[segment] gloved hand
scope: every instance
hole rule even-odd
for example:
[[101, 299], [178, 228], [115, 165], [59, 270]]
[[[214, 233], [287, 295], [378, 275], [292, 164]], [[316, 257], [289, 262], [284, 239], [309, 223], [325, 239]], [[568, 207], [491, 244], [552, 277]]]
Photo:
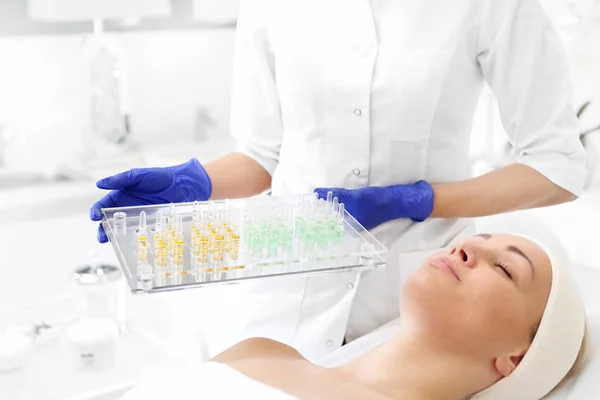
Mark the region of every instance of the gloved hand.
[[[162, 168], [145, 168], [135, 169], [102, 179], [97, 182], [97, 187], [101, 189], [113, 190], [92, 206], [89, 213], [92, 221], [98, 221], [102, 219], [101, 209], [115, 207], [200, 201], [205, 201], [209, 199], [212, 193], [212, 184], [210, 178], [198, 160], [192, 159], [181, 165]], [[104, 243], [108, 241], [106, 234], [100, 224], [98, 231], [98, 241]]]
[[421, 222], [427, 219], [433, 211], [434, 197], [433, 187], [423, 180], [411, 185], [398, 185], [383, 187], [368, 187], [357, 189], [329, 188], [318, 188], [314, 190], [320, 198], [326, 199], [328, 191], [332, 191], [334, 197], [337, 197], [340, 203], [344, 203], [346, 210], [364, 227], [369, 230], [389, 221], [401, 218], [409, 218], [416, 222]]

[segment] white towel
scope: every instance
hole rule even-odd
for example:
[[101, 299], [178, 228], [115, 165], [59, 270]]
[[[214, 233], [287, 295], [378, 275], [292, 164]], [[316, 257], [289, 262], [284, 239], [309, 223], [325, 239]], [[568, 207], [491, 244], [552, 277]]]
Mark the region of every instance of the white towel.
[[259, 400], [297, 400], [297, 399], [269, 386], [254, 380], [226, 365], [213, 362], [208, 362], [193, 366], [187, 365], [181, 367], [158, 371], [146, 377], [135, 387], [124, 395], [120, 400], [163, 400], [167, 399], [186, 400], [234, 400], [238, 399]]

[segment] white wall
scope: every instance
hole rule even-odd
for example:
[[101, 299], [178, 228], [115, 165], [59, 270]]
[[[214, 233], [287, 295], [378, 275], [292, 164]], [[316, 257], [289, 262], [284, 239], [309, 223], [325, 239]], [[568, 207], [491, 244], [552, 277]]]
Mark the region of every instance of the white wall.
[[[196, 111], [205, 107], [216, 124], [208, 134], [215, 137], [228, 133], [230, 82], [234, 35], [234, 29], [216, 29], [203, 31], [140, 33], [128, 33], [117, 36], [117, 41], [122, 47], [127, 68], [127, 105], [131, 113], [133, 136], [137, 140], [156, 147], [165, 141], [170, 143], [185, 142], [193, 140]], [[85, 36], [69, 35], [70, 36], [0, 38], [0, 125], [8, 123], [29, 127], [36, 123], [47, 126], [58, 119], [72, 130], [84, 129], [88, 122], [87, 65], [81, 48]], [[27, 129], [33, 135], [51, 135], [57, 141], [63, 142], [65, 130]], [[17, 156], [19, 147], [14, 147], [13, 157]], [[29, 145], [35, 145], [36, 140], [29, 140]]]

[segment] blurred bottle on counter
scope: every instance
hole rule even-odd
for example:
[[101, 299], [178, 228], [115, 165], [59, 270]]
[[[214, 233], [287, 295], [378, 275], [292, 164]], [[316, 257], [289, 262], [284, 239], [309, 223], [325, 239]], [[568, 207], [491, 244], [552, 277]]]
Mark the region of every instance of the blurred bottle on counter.
[[123, 86], [124, 73], [122, 57], [115, 43], [111, 41], [109, 36], [103, 34], [103, 21], [97, 18], [94, 22], [94, 34], [89, 37], [84, 45], [89, 64], [90, 104], [90, 124], [88, 137], [84, 137], [84, 145], [87, 155], [92, 158], [100, 158], [121, 153], [124, 149], [124, 145], [127, 139], [128, 132], [127, 119], [124, 111]]

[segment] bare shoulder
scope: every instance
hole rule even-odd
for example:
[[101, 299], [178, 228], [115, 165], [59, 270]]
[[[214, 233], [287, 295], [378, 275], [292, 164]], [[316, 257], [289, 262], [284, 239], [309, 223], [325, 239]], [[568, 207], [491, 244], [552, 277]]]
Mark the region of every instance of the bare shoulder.
[[240, 342], [211, 359], [213, 361], [223, 363], [233, 362], [242, 360], [266, 358], [275, 359], [300, 360], [305, 360], [300, 353], [291, 347], [280, 342], [265, 338], [250, 338]]

